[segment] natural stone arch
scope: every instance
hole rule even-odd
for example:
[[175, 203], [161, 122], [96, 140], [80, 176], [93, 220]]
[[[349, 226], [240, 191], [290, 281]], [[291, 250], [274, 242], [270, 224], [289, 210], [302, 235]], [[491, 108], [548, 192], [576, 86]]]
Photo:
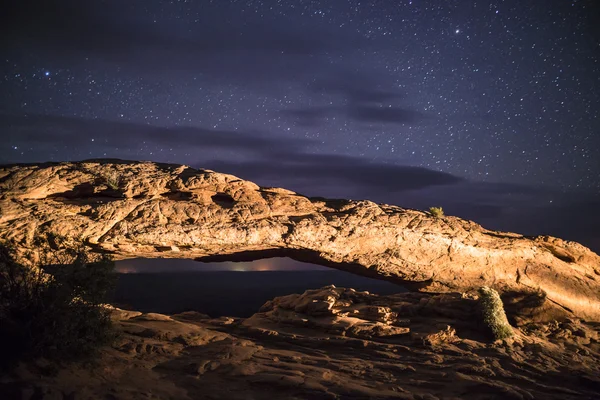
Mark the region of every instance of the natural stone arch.
[[[276, 254], [399, 283], [410, 289], [429, 292], [470, 292], [481, 286], [491, 286], [506, 294], [542, 293], [548, 303], [587, 320], [600, 320], [600, 257], [579, 244], [550, 237], [528, 238], [518, 234], [490, 231], [473, 222], [454, 217], [433, 218], [429, 213], [365, 201], [335, 200], [307, 197], [281, 188], [262, 188], [251, 182], [229, 175], [177, 165], [103, 160], [77, 163], [7, 166], [0, 169], [0, 239], [14, 244], [23, 260], [33, 248], [40, 252], [60, 251], [60, 246], [75, 246], [82, 243], [93, 250], [111, 252], [117, 259], [141, 257], [184, 258], [206, 260], [211, 258], [263, 257]], [[58, 246], [54, 241], [56, 237], [64, 238]]]

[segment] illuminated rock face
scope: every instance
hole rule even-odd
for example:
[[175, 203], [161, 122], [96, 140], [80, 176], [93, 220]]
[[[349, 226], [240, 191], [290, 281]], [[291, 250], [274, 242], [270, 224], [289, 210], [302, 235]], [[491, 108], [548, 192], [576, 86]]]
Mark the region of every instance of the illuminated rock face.
[[285, 189], [265, 188], [230, 175], [178, 165], [113, 161], [0, 167], [0, 239], [15, 244], [22, 259], [82, 243], [96, 251], [108, 251], [118, 259], [140, 257], [187, 258], [205, 261], [224, 260], [247, 260], [279, 256], [310, 262], [402, 284], [409, 289], [427, 292], [470, 292], [481, 286], [494, 287], [502, 293], [507, 302], [521, 300], [515, 307], [526, 304], [532, 309], [539, 309], [539, 303], [590, 320], [600, 321], [600, 257], [580, 244], [551, 237], [528, 238], [518, 234], [490, 231], [473, 222], [454, 217], [436, 218], [425, 212], [365, 201], [333, 200], [306, 197]]

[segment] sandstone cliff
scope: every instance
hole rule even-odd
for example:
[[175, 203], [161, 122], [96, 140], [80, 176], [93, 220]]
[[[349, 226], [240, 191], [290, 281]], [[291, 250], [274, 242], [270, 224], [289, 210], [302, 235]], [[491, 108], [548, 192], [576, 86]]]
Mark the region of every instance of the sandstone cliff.
[[402, 284], [410, 289], [426, 292], [455, 292], [468, 293], [481, 286], [491, 286], [502, 292], [509, 311], [529, 312], [530, 319], [541, 310], [571, 314], [590, 321], [600, 321], [600, 257], [580, 244], [551, 237], [525, 237], [519, 234], [490, 231], [473, 222], [450, 216], [437, 219], [426, 212], [364, 201], [311, 198], [280, 188], [264, 188], [234, 176], [177, 165], [102, 160], [84, 162], [0, 167], [0, 239], [16, 245], [22, 261], [82, 243], [96, 251], [108, 251], [118, 259], [137, 257], [163, 257], [208, 260], [254, 259], [275, 256], [285, 256]]

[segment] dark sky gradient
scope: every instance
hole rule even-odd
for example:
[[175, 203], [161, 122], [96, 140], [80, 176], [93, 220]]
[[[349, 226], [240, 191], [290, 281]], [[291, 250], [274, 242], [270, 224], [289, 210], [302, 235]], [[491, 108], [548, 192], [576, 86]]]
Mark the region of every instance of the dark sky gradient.
[[232, 173], [264, 185], [283, 186], [306, 194], [369, 199], [416, 208], [442, 205], [448, 213], [474, 219], [486, 226], [532, 234], [551, 234], [578, 240], [600, 251], [600, 7], [597, 1], [393, 1], [375, 0], [281, 1], [33, 0], [9, 0], [0, 14], [0, 159], [1, 163], [72, 160], [105, 157], [173, 162]]

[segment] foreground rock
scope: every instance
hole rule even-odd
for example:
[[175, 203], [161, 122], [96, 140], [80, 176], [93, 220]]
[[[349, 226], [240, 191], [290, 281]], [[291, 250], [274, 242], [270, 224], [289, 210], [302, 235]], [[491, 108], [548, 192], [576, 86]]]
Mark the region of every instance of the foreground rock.
[[572, 315], [592, 321], [600, 321], [600, 257], [581, 245], [550, 237], [527, 238], [517, 234], [489, 231], [472, 222], [453, 217], [436, 218], [425, 212], [365, 201], [333, 200], [306, 197], [284, 189], [261, 187], [233, 176], [176, 165], [106, 161], [5, 167], [0, 169], [0, 238], [17, 246], [23, 259], [83, 243], [95, 251], [109, 251], [119, 258], [146, 257], [166, 257], [208, 260], [235, 260], [282, 256], [325, 265], [359, 274], [388, 280], [422, 292], [470, 292], [481, 286], [495, 287], [516, 310], [528, 310], [527, 320], [538, 318], [547, 319]]
[[533, 324], [515, 330], [515, 339], [493, 343], [478, 322], [476, 301], [453, 294], [433, 295], [422, 293], [407, 293], [390, 296], [378, 296], [349, 289], [327, 287], [318, 290], [277, 298], [265, 304], [260, 312], [246, 320], [231, 318], [211, 319], [202, 314], [188, 313], [171, 316], [115, 311], [115, 318], [122, 335], [112, 348], [106, 348], [97, 366], [69, 365], [57, 368], [42, 362], [22, 366], [9, 376], [0, 377], [0, 398], [47, 399], [280, 399], [561, 399], [600, 399], [600, 326], [573, 319], [561, 323]]

